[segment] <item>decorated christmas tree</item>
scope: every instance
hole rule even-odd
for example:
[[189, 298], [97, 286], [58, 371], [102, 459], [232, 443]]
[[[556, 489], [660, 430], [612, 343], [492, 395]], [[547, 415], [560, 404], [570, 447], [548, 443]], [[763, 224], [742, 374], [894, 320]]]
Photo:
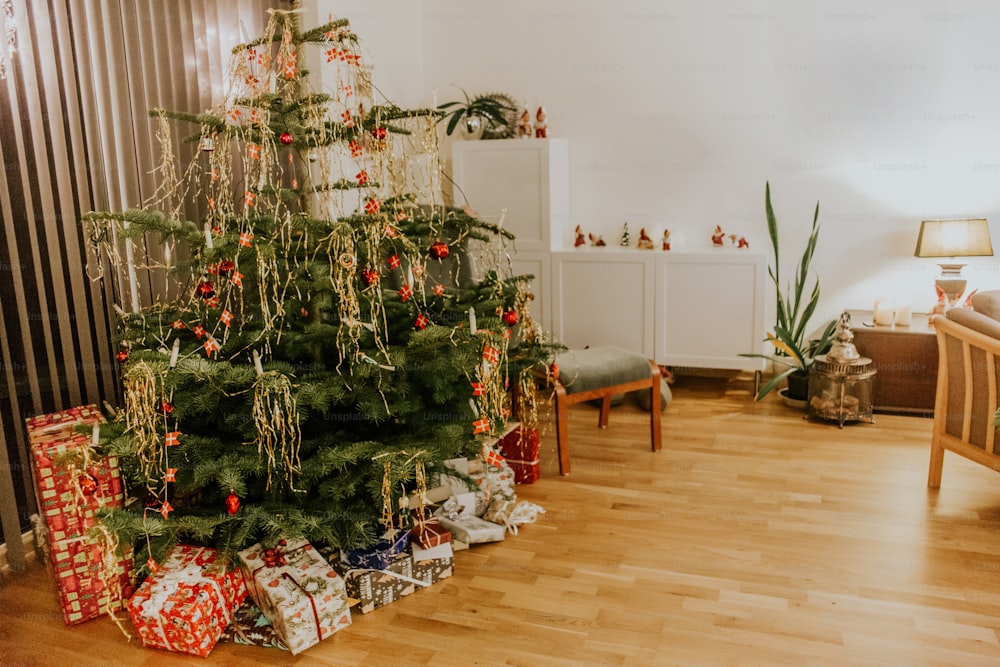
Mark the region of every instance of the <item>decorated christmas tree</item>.
[[[158, 248], [161, 259], [141, 267], [160, 288], [142, 304], [122, 298], [117, 327], [123, 398], [116, 417], [100, 430], [100, 448], [119, 457], [132, 504], [107, 513], [102, 520], [122, 547], [134, 545], [139, 568], [152, 568], [178, 542], [205, 544], [228, 554], [255, 542], [297, 535], [318, 544], [355, 548], [369, 545], [388, 528], [407, 528], [411, 519], [403, 499], [451, 458], [488, 455], [513, 410], [529, 421], [535, 413], [533, 369], [544, 368], [551, 347], [529, 316], [528, 276], [511, 276], [503, 245], [512, 237], [498, 224], [441, 203], [436, 109], [404, 110], [378, 99], [348, 21], [338, 20], [304, 32], [294, 11], [274, 10], [263, 36], [234, 48], [226, 98], [211, 112], [189, 113], [156, 110], [163, 156], [155, 200], [123, 212], [90, 214], [86, 222], [107, 281], [119, 264], [128, 264], [127, 244], [142, 239]], [[174, 127], [186, 125], [200, 149], [187, 169], [176, 164], [171, 147]], [[313, 90], [304, 64], [310, 49], [336, 74], [328, 91]], [[116, 293], [136, 292], [122, 283]]]

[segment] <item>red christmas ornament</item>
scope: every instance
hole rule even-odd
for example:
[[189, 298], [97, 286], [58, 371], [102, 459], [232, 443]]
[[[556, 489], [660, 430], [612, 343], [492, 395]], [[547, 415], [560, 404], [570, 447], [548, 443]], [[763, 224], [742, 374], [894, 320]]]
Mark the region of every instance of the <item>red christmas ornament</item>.
[[218, 273], [225, 276], [229, 275], [235, 268], [234, 262], [230, 260], [222, 260], [216, 265]]
[[517, 311], [513, 310], [509, 310], [503, 313], [502, 318], [505, 323], [510, 326], [514, 326], [518, 323], [519, 317]]
[[167, 416], [171, 415], [174, 409], [173, 405], [165, 400], [163, 400], [161, 406], [163, 414]]
[[92, 496], [96, 491], [98, 487], [98, 483], [94, 476], [85, 472], [79, 475], [78, 480], [79, 487], [85, 495]]
[[371, 286], [379, 282], [380, 277], [378, 272], [374, 269], [370, 268], [365, 268], [367, 269], [363, 269], [361, 273], [362, 279], [366, 286]]
[[214, 284], [209, 281], [201, 281], [196, 288], [196, 296], [203, 299], [211, 299], [215, 294]]
[[553, 381], [558, 380], [560, 372], [560, 369], [557, 363], [552, 362], [549, 367], [549, 372]]
[[291, 145], [294, 139], [291, 133], [287, 132], [284, 132], [279, 135], [279, 140], [281, 144], [286, 145]]
[[146, 496], [143, 504], [144, 508], [148, 510], [159, 511], [160, 506], [161, 502], [157, 496], [151, 494]]
[[235, 515], [238, 511], [240, 507], [240, 501], [234, 490], [231, 490], [225, 501], [226, 508], [229, 515]]
[[423, 330], [425, 329], [428, 323], [428, 320], [425, 315], [421, 313], [416, 319], [414, 326], [416, 329]]
[[436, 259], [443, 260], [449, 255], [449, 248], [447, 244], [441, 241], [435, 241], [430, 247], [429, 251], [431, 256]]
[[124, 363], [128, 359], [129, 355], [128, 350], [121, 350], [116, 354], [116, 358], [120, 363]]
[[379, 126], [374, 128], [372, 132], [373, 137], [378, 140], [382, 140], [386, 138], [387, 134], [387, 128]]

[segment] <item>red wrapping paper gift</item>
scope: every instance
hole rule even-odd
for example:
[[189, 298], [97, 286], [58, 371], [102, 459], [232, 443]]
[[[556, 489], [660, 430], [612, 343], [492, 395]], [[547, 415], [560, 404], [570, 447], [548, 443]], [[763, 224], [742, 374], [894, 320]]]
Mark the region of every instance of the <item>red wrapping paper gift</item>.
[[159, 567], [159, 571], [146, 579], [129, 601], [130, 617], [144, 646], [188, 653], [205, 657], [210, 653], [233, 618], [233, 614], [248, 595], [242, 572], [238, 570], [228, 570], [217, 561], [218, 552], [213, 549], [182, 545], [177, 545]]
[[516, 483], [532, 483], [540, 478], [539, 444], [539, 433], [537, 429], [526, 429], [518, 427], [499, 440], [498, 445], [506, 461], [513, 471]]
[[91, 437], [74, 431], [77, 425], [93, 425], [103, 420], [100, 412], [93, 404], [27, 419], [26, 423], [34, 470], [35, 489], [40, 512], [46, 523], [50, 559], [66, 624], [70, 625], [94, 618], [110, 610], [117, 610], [131, 593], [132, 558], [121, 558], [113, 567], [103, 567], [103, 549], [88, 541], [86, 532], [98, 524], [96, 513], [101, 508], [122, 506], [123, 490], [116, 457], [97, 457], [90, 449]]

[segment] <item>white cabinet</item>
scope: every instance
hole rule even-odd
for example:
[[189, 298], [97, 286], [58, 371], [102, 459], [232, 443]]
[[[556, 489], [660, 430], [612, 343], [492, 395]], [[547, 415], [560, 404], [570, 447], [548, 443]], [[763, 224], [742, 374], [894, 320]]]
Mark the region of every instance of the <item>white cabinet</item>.
[[764, 369], [764, 360], [741, 357], [741, 353], [762, 352], [765, 326], [766, 255], [745, 250], [711, 249], [696, 252], [625, 249], [609, 247], [552, 252], [553, 316], [555, 338], [572, 347], [612, 344], [634, 350], [676, 369], [701, 368], [760, 371]]
[[678, 367], [763, 371], [764, 360], [741, 357], [742, 353], [763, 351], [767, 288], [766, 253], [734, 248], [675, 249], [670, 251], [628, 249], [615, 246], [568, 249], [566, 237], [575, 226], [570, 218], [568, 143], [566, 139], [512, 139], [508, 140], [455, 141], [452, 145], [453, 196], [456, 205], [468, 204], [486, 220], [497, 220], [503, 208], [508, 211], [503, 225], [517, 236], [511, 254], [514, 272], [535, 275], [533, 316], [558, 340], [573, 348], [611, 344], [638, 351], [662, 364]]
[[762, 352], [765, 329], [765, 298], [767, 281], [766, 254], [745, 250], [709, 249], [702, 252], [662, 252], [657, 262], [656, 297], [656, 336], [655, 357], [657, 361], [675, 368], [716, 368], [760, 371], [765, 367], [762, 359], [739, 357], [743, 353]]
[[653, 253], [605, 247], [553, 253], [553, 333], [556, 339], [572, 348], [612, 344], [640, 352], [652, 359], [654, 355], [655, 299], [655, 270]]
[[551, 231], [568, 228], [569, 218], [568, 139], [509, 139], [505, 140], [458, 141], [452, 142], [452, 157], [453, 201], [458, 207], [466, 203], [487, 220], [496, 220], [504, 208], [508, 210], [503, 226], [516, 236], [515, 251], [547, 251], [551, 249]]

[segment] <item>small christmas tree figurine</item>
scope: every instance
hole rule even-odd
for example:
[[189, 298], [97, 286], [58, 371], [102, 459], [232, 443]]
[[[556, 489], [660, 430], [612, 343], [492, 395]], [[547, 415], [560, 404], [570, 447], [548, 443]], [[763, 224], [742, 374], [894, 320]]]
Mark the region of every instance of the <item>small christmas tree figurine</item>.
[[629, 229], [628, 222], [624, 222], [623, 229], [620, 238], [620, 246], [625, 247], [631, 247], [631, 234]]
[[[369, 70], [362, 65], [358, 38], [343, 19], [302, 31], [296, 11], [274, 10], [264, 35], [233, 50], [231, 89], [216, 109], [198, 114], [157, 111], [164, 159], [155, 201], [131, 211], [89, 214], [90, 237], [111, 281], [123, 262], [122, 239], [145, 239], [161, 260], [150, 262], [147, 301], [119, 304], [118, 333], [124, 399], [116, 421], [101, 429], [101, 448], [118, 455], [135, 504], [106, 514], [105, 523], [123, 545], [135, 545], [136, 563], [153, 568], [175, 542], [188, 541], [216, 547], [229, 554], [258, 541], [272, 542], [280, 535], [304, 537], [314, 543], [351, 548], [369, 546], [387, 529], [408, 527], [410, 516], [397, 501], [412, 490], [418, 469], [439, 470], [448, 458], [484, 455], [511, 411], [507, 389], [539, 363], [547, 365], [550, 349], [531, 320], [524, 276], [512, 276], [503, 259], [509, 233], [462, 210], [434, 205], [442, 178], [436, 169], [414, 187], [415, 165], [438, 164], [435, 109], [408, 111], [375, 99]], [[194, 123], [199, 148], [190, 169], [178, 170], [173, 163], [171, 120]], [[320, 50], [339, 82], [329, 94], [313, 92], [300, 61], [306, 48]], [[461, 275], [454, 254], [476, 252], [485, 270], [477, 277]], [[139, 293], [116, 284], [114, 294]], [[510, 346], [517, 325], [519, 345]]]

